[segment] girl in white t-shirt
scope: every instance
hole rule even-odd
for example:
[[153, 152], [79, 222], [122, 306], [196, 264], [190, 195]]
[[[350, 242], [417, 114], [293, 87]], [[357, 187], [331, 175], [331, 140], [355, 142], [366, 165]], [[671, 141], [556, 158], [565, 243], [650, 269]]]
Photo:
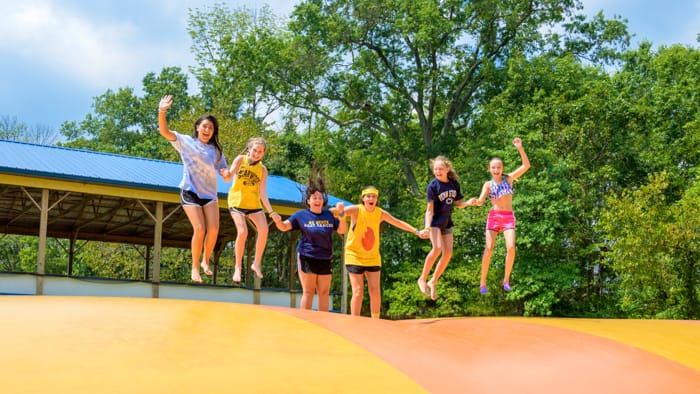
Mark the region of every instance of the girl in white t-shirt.
[[193, 137], [178, 133], [169, 129], [166, 117], [166, 112], [172, 105], [173, 99], [171, 95], [165, 95], [159, 103], [159, 130], [161, 135], [168, 140], [180, 154], [184, 166], [182, 179], [179, 185], [181, 192], [181, 201], [185, 212], [193, 228], [193, 234], [191, 243], [192, 257], [191, 280], [201, 284], [200, 265], [206, 275], [213, 275], [208, 263], [215, 246], [218, 235], [219, 225], [219, 214], [217, 184], [217, 172], [223, 177], [229, 176], [228, 166], [218, 141], [218, 123], [215, 117], [211, 115], [203, 116], [195, 122]]

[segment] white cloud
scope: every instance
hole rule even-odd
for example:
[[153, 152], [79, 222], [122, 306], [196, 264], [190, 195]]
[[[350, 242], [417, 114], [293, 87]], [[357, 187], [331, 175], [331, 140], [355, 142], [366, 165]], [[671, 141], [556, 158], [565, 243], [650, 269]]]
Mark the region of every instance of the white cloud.
[[[144, 35], [136, 25], [127, 21], [111, 20], [104, 22], [84, 16], [73, 10], [59, 7], [60, 2], [46, 0], [18, 2], [3, 5], [4, 22], [0, 26], [0, 50], [10, 57], [16, 56], [18, 62], [36, 65], [41, 68], [86, 87], [100, 89], [123, 86], [125, 82], [133, 83], [140, 81], [147, 71], [158, 71], [172, 57], [173, 51], [168, 52], [166, 48], [144, 39]], [[161, 64], [156, 70], [149, 70], [149, 64]], [[122, 81], [118, 85], [114, 87], [115, 81]], [[188, 54], [186, 48], [183, 53]]]

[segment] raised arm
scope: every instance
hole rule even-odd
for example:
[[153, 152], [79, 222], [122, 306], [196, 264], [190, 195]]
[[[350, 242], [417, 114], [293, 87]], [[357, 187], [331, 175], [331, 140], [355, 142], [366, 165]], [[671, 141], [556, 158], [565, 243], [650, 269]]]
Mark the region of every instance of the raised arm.
[[519, 138], [515, 138], [513, 141], [513, 145], [517, 148], [521, 158], [522, 163], [521, 166], [509, 174], [509, 177], [514, 180], [516, 180], [527, 171], [530, 167], [530, 163], [522, 145], [522, 140]]
[[175, 141], [176, 137], [174, 133], [170, 131], [168, 126], [167, 119], [166, 115], [167, 111], [172, 105], [173, 100], [172, 95], [165, 95], [160, 101], [158, 111], [158, 115], [159, 131], [161, 135], [169, 141]]

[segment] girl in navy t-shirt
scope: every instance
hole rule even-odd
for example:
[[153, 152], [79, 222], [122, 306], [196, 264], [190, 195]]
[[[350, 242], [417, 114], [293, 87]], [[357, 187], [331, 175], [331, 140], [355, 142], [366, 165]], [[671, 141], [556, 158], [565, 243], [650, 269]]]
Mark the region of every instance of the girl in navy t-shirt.
[[280, 231], [300, 230], [301, 236], [297, 247], [297, 268], [303, 291], [300, 307], [304, 309], [312, 309], [314, 294], [318, 294], [318, 311], [329, 311], [329, 297], [331, 281], [331, 271], [333, 251], [333, 244], [332, 239], [334, 231], [340, 234], [345, 234], [348, 221], [344, 220], [344, 204], [340, 202], [336, 204], [335, 213], [323, 208], [327, 201], [325, 190], [322, 180], [310, 183], [305, 192], [305, 202], [308, 208], [294, 213], [289, 219], [282, 221], [280, 215], [273, 215], [272, 218]]
[[[435, 178], [429, 184], [426, 191], [427, 203], [425, 218], [425, 225], [430, 231], [430, 239], [433, 247], [425, 259], [423, 270], [418, 282], [419, 289], [433, 300], [437, 299], [437, 284], [440, 277], [446, 268], [451, 258], [453, 249], [452, 216], [452, 207], [464, 208], [467, 203], [462, 201], [463, 196], [461, 192], [458, 176], [454, 170], [450, 161], [445, 156], [439, 156], [430, 161]], [[440, 256], [437, 266], [430, 281], [426, 281], [438, 256]]]

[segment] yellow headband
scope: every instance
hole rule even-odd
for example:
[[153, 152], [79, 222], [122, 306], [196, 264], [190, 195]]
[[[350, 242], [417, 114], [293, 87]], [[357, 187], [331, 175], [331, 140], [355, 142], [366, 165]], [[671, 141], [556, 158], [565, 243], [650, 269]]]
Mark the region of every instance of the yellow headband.
[[372, 188], [367, 188], [362, 190], [361, 197], [363, 197], [367, 194], [376, 194], [378, 197], [379, 192], [378, 189], [374, 188], [370, 187]]

